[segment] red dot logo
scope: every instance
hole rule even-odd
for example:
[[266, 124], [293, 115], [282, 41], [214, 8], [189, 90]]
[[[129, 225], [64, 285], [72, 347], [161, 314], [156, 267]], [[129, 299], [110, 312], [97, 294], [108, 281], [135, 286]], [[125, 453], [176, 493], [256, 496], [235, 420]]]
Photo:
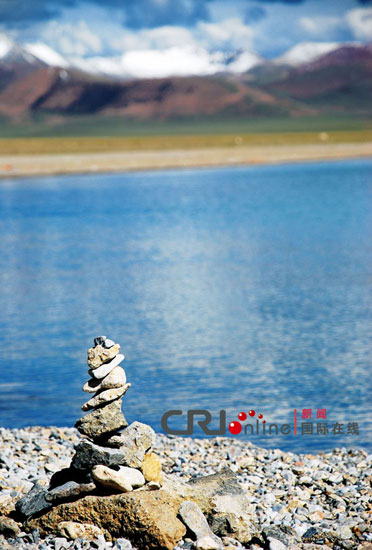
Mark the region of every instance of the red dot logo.
[[260, 413], [258, 416], [259, 419], [262, 419], [263, 417], [262, 413], [261, 415]]
[[242, 427], [239, 421], [234, 421], [229, 424], [228, 428], [231, 434], [236, 435], [237, 435], [241, 432], [242, 428]]
[[247, 418], [247, 414], [244, 412], [240, 412], [238, 415], [238, 419], [241, 421], [245, 421]]
[[256, 413], [255, 412], [254, 410], [250, 410], [248, 414], [249, 414], [250, 417], [254, 417]]

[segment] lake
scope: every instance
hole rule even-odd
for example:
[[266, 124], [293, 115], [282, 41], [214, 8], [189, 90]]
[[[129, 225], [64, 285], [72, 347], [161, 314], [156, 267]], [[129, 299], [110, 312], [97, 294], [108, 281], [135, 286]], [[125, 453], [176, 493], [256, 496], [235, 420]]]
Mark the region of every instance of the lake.
[[[0, 184], [0, 337], [0, 425], [10, 427], [33, 425], [71, 426], [82, 413], [80, 407], [89, 396], [80, 391], [87, 375], [86, 353], [96, 335], [104, 334], [120, 343], [126, 359], [123, 365], [132, 386], [123, 400], [123, 410], [129, 422], [140, 419], [162, 432], [161, 418], [167, 410], [209, 409], [213, 417], [210, 427], [217, 428], [220, 410], [226, 410], [227, 423], [238, 420], [238, 413], [255, 410], [268, 424], [291, 424], [291, 433], [245, 435], [255, 444], [303, 452], [352, 446], [371, 449], [371, 271], [372, 267], [371, 244], [372, 160], [347, 161], [285, 165], [115, 174], [102, 174], [2, 180]], [[185, 428], [186, 415], [169, 420], [170, 427]], [[297, 435], [293, 434], [294, 408], [297, 412]], [[194, 437], [205, 435], [195, 423]], [[320, 422], [324, 433], [316, 433]]]

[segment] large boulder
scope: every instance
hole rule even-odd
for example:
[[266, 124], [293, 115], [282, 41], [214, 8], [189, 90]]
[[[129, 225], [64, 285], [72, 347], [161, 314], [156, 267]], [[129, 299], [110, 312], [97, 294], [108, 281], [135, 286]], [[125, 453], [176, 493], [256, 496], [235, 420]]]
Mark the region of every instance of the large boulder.
[[60, 504], [40, 517], [28, 521], [27, 528], [31, 529], [38, 528], [43, 536], [58, 532], [58, 525], [65, 520], [76, 522], [92, 524], [100, 528], [108, 540], [126, 537], [136, 546], [150, 550], [172, 550], [187, 532], [184, 525], [177, 517], [181, 499], [177, 496], [163, 490], [151, 491], [141, 489], [133, 492], [109, 496], [87, 496], [74, 502]]

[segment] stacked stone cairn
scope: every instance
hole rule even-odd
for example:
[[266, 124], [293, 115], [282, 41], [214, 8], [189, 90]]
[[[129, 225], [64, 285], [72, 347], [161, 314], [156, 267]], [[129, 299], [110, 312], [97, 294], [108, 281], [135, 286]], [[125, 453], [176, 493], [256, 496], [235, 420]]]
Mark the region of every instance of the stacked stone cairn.
[[104, 336], [94, 338], [94, 347], [88, 350], [88, 362], [90, 378], [83, 386], [83, 391], [95, 394], [82, 407], [82, 411], [91, 411], [76, 422], [75, 426], [81, 434], [87, 438], [81, 441], [76, 448], [76, 453], [72, 461], [72, 467], [81, 472], [90, 472], [93, 480], [98, 486], [124, 492], [128, 492], [144, 485], [148, 480], [153, 488], [160, 487], [161, 466], [157, 455], [150, 452], [155, 442], [155, 434], [150, 426], [135, 421], [129, 427], [122, 411], [122, 398], [132, 384], [126, 382], [126, 374], [120, 364], [124, 359], [124, 355], [119, 353], [120, 346]]
[[136, 421], [129, 425], [122, 412], [122, 398], [132, 384], [126, 382], [126, 374], [120, 364], [124, 359], [124, 355], [119, 353], [120, 345], [102, 335], [94, 339], [94, 346], [88, 350], [88, 363], [90, 379], [82, 386], [85, 392], [94, 394], [81, 408], [88, 413], [76, 422], [75, 426], [83, 438], [75, 447], [75, 452], [70, 467], [55, 473], [52, 477], [48, 489], [37, 483], [17, 504], [17, 511], [26, 518], [45, 511], [62, 502], [81, 497], [90, 494], [108, 494], [132, 491], [147, 484], [146, 489], [160, 489], [162, 477], [160, 458], [151, 451], [155, 441], [155, 433], [150, 426]]

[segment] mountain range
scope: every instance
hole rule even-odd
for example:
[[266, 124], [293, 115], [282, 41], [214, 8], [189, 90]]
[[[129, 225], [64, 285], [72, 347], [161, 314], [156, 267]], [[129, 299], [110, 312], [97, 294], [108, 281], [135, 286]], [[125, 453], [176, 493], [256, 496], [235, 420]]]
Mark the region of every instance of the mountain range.
[[[85, 115], [89, 114], [163, 120], [172, 118], [209, 116], [234, 117], [306, 116], [346, 112], [369, 117], [372, 113], [372, 45], [321, 43], [304, 43], [296, 46], [278, 58], [270, 61], [248, 51], [226, 52], [189, 52], [191, 65], [198, 74], [171, 74], [156, 78], [141, 78], [141, 63], [137, 72], [134, 56], [131, 72], [128, 54], [118, 58], [97, 58], [77, 61], [68, 60], [44, 44], [21, 45], [4, 38], [0, 43], [0, 114], [11, 119], [24, 119], [36, 113], [47, 115]], [[201, 63], [193, 65], [191, 55], [200, 56]], [[166, 61], [158, 70], [159, 74], [167, 72]], [[183, 69], [184, 73], [193, 72], [186, 63]]]

